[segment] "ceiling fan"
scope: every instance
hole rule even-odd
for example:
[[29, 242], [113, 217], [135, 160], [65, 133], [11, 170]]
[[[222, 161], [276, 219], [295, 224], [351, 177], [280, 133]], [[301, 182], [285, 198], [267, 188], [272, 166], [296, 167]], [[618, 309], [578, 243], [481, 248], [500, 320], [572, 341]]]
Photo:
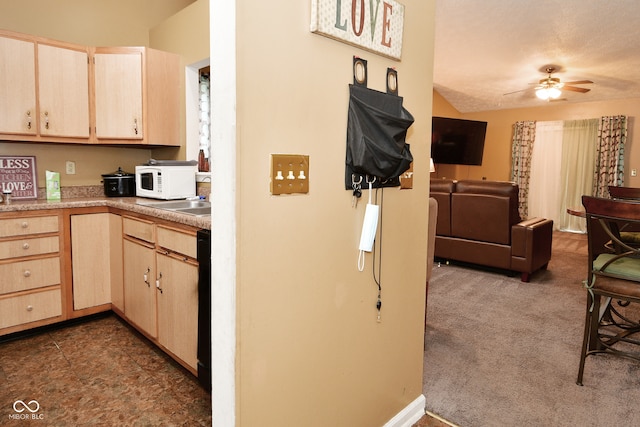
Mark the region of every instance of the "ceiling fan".
[[[575, 85], [588, 84], [592, 84], [593, 82], [589, 80], [583, 80], [567, 82], [561, 82], [559, 78], [555, 77], [552, 77], [552, 74], [557, 71], [555, 67], [549, 66], [544, 69], [548, 76], [540, 80], [535, 88], [536, 96], [540, 99], [549, 101], [558, 100], [563, 90], [585, 93], [591, 89], [574, 86]], [[506, 93], [503, 95], [507, 95], [528, 90], [531, 90], [529, 89], [522, 90]]]

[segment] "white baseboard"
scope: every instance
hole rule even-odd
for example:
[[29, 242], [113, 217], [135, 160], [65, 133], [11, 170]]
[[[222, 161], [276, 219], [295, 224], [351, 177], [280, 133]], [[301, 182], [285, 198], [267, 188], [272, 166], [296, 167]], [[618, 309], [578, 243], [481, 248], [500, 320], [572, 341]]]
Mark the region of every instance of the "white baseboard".
[[423, 417], [425, 414], [425, 405], [426, 401], [425, 396], [421, 394], [421, 395], [403, 409], [384, 425], [383, 427], [410, 427]]

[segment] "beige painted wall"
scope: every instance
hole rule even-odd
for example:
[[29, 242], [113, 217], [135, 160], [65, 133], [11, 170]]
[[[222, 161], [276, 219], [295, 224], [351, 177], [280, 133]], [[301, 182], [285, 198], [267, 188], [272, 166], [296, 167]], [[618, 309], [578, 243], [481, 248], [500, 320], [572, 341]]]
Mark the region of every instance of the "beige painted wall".
[[[150, 43], [150, 30], [170, 16], [191, 4], [195, 0], [88, 0], [3, 0], [0, 5], [0, 28], [90, 46], [116, 46], [120, 45], [157, 47]], [[113, 172], [120, 166], [126, 171], [133, 172], [136, 165], [146, 162], [150, 157], [171, 159], [179, 158], [178, 149], [151, 150], [144, 148], [101, 147], [59, 144], [41, 144], [0, 141], [0, 155], [35, 155], [37, 159], [38, 180], [39, 186], [43, 187], [45, 170], [52, 170], [61, 172], [61, 186], [101, 184], [101, 174]], [[208, 29], [207, 14], [191, 23], [190, 27]], [[76, 174], [67, 176], [64, 172], [66, 160], [76, 161]], [[194, 49], [185, 41], [183, 49], [190, 52]], [[204, 48], [208, 50], [208, 40], [204, 39]], [[209, 0], [199, 0], [207, 6]], [[178, 34], [175, 39], [180, 41], [182, 36]]]
[[[209, 30], [209, 0], [198, 0], [177, 13], [150, 30], [150, 45], [157, 49], [179, 54], [181, 58], [181, 69], [198, 62], [208, 59], [210, 55]], [[178, 150], [165, 148], [152, 150], [151, 154], [152, 158], [167, 159], [187, 159], [185, 144], [186, 135], [185, 116], [185, 96], [180, 97], [180, 133], [182, 140], [181, 146]], [[181, 94], [185, 91], [184, 77], [181, 82]]]
[[94, 46], [149, 46], [149, 30], [196, 0], [54, 0], [3, 0], [0, 4], [0, 28], [69, 42]]
[[[309, 32], [310, 1], [273, 0], [268, 2], [239, 0], [237, 16], [238, 236], [237, 414], [239, 426], [276, 426], [298, 424], [309, 426], [380, 426], [422, 394], [422, 381], [429, 140], [431, 122], [434, 1], [406, 0], [403, 55], [401, 63]], [[395, 67], [399, 74], [399, 90], [406, 108], [417, 118], [407, 137], [415, 160], [413, 190], [384, 189], [382, 252], [382, 323], [376, 321], [377, 288], [372, 277], [372, 257], [367, 255], [365, 272], [357, 271], [358, 244], [366, 201], [361, 201], [355, 210], [351, 205], [352, 193], [344, 189], [344, 172], [348, 95], [353, 54], [368, 59], [370, 88], [384, 91], [386, 67]], [[310, 190], [308, 195], [270, 196], [269, 189], [270, 153], [308, 154], [310, 158]]]
[[635, 118], [640, 115], [640, 99], [624, 99], [608, 101], [576, 103], [572, 102], [548, 104], [543, 102], [540, 107], [489, 111], [476, 113], [462, 114], [456, 111], [450, 104], [434, 91], [433, 116], [456, 117], [473, 120], [480, 120], [488, 122], [483, 164], [479, 166], [436, 165], [436, 176], [459, 179], [478, 179], [509, 180], [511, 161], [511, 148], [512, 126], [515, 122], [525, 120], [547, 121], [588, 119], [611, 115], [629, 115], [628, 136], [625, 155], [625, 185], [640, 187], [640, 177], [631, 177], [630, 172], [632, 168], [640, 169], [640, 135], [634, 132]]

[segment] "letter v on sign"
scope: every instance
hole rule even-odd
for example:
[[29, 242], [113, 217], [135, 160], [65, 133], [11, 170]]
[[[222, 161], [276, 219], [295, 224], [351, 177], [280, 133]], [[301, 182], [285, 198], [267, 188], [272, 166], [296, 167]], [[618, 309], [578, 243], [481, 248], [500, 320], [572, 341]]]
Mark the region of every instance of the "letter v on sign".
[[374, 38], [376, 25], [380, 0], [376, 0], [375, 11], [374, 13], [374, 9], [373, 4], [374, 0], [369, 0], [370, 6], [370, 15], [371, 39], [373, 42]]

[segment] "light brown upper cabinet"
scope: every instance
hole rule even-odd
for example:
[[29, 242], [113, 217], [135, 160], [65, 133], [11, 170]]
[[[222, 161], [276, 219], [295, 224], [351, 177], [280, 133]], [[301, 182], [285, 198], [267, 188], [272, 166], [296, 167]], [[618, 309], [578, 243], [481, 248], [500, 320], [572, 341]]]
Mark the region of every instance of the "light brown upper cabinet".
[[39, 132], [42, 137], [51, 136], [88, 139], [90, 135], [89, 94], [89, 59], [87, 49], [83, 47], [69, 48], [46, 44], [37, 43], [38, 63]]
[[143, 139], [143, 106], [142, 69], [143, 60], [141, 51], [135, 51], [119, 53], [102, 53], [97, 51], [94, 56], [95, 70], [95, 82], [96, 136], [100, 139]]
[[0, 63], [4, 69], [0, 74], [0, 133], [5, 134], [36, 135], [37, 131], [36, 124], [36, 86], [35, 63], [35, 43], [31, 41], [5, 37], [0, 32]]
[[97, 142], [106, 143], [130, 142], [139, 144], [179, 146], [179, 57], [175, 54], [142, 47], [127, 47], [125, 48], [96, 48], [94, 56], [95, 94], [95, 133]]
[[179, 146], [180, 94], [180, 60], [178, 55], [143, 47], [86, 47], [23, 34], [0, 30], [0, 65], [4, 68], [0, 75], [0, 139], [45, 142], [68, 142], [98, 144], [117, 144], [167, 146]]
[[5, 139], [43, 141], [88, 142], [90, 135], [89, 56], [87, 47], [35, 38], [30, 39], [26, 36], [0, 31], [0, 62], [7, 72], [0, 73], [0, 133]]

